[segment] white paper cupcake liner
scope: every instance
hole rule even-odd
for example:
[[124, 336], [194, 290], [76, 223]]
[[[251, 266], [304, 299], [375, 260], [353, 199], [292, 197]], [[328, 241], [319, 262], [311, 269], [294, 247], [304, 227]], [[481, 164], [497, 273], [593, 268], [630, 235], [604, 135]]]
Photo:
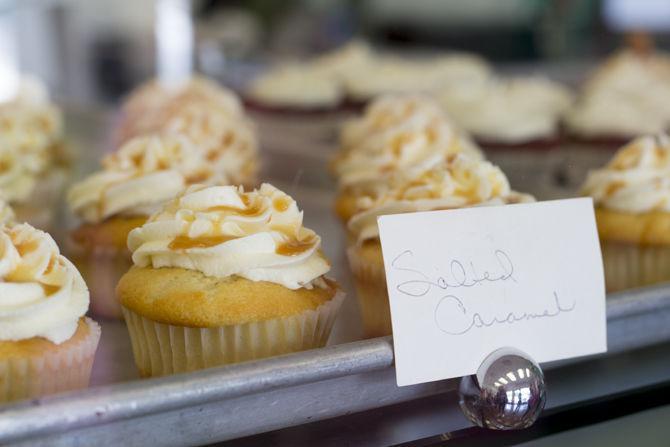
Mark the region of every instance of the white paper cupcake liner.
[[605, 273], [606, 287], [609, 292], [644, 286], [662, 282], [670, 281], [670, 246], [662, 246], [642, 245], [618, 242], [602, 241], [601, 246]]
[[356, 246], [352, 246], [347, 251], [350, 267], [354, 276], [356, 290], [364, 327], [365, 337], [370, 338], [391, 335], [392, 327], [389, 300], [384, 268], [380, 265], [362, 262], [358, 255]]
[[344, 298], [344, 293], [338, 289], [334, 297], [314, 310], [309, 310], [297, 315], [250, 323], [210, 328], [197, 328], [178, 326], [154, 322], [123, 306], [123, 311], [130, 335], [134, 357], [142, 377], [158, 376], [191, 371], [223, 365], [258, 359], [325, 346], [340, 307]]
[[84, 339], [66, 347], [55, 345], [53, 350], [42, 354], [28, 357], [12, 357], [0, 360], [0, 402], [4, 402], [22, 399], [34, 398], [54, 393], [84, 388], [88, 386], [95, 354], [101, 333], [99, 325], [91, 319], [85, 318], [89, 331]]

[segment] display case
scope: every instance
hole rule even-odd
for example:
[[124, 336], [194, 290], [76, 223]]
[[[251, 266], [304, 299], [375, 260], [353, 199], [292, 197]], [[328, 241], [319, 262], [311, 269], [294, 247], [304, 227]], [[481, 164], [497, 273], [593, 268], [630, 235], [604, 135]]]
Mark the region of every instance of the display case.
[[[331, 445], [388, 445], [425, 439], [425, 445], [461, 438], [490, 440], [485, 433], [468, 431], [472, 425], [459, 410], [456, 378], [398, 388], [396, 382], [392, 336], [365, 338], [364, 327], [346, 254], [347, 233], [333, 212], [338, 186], [332, 175], [332, 162], [338, 150], [338, 133], [345, 121], [361, 115], [361, 109], [348, 104], [331, 113], [279, 113], [252, 106], [247, 108], [249, 119], [254, 122], [259, 142], [259, 181], [271, 183], [294, 198], [304, 212], [304, 224], [323, 238], [321, 248], [332, 263], [330, 275], [336, 278], [347, 295], [326, 347], [163, 377], [140, 379], [125, 321], [99, 317], [102, 333], [88, 389], [0, 404], [0, 445], [200, 445], [229, 441], [234, 445], [308, 444]], [[38, 4], [2, 12], [22, 15], [20, 20], [41, 21], [41, 30], [66, 58], [68, 67], [59, 72], [57, 63], [41, 70], [52, 77], [46, 80], [63, 113], [69, 160], [62, 166], [68, 180], [56, 202], [50, 232], [60, 247], [65, 247], [79, 220], [69, 209], [64, 190], [97, 169], [100, 158], [116, 149], [115, 130], [122, 118], [118, 104], [105, 101], [104, 96], [119, 97], [115, 89], [125, 89], [153, 71], [143, 59], [154, 35], [145, 25], [153, 22], [152, 10], [143, 11], [132, 24], [120, 10], [122, 26], [112, 27], [113, 18], [99, 21], [114, 33], [96, 33], [89, 6], [78, 12], [67, 2], [30, 2]], [[607, 354], [542, 364], [547, 377], [548, 400], [545, 417], [588, 402], [668, 382], [668, 342], [670, 338], [670, 285], [662, 283], [607, 294]], [[556, 144], [482, 145], [487, 160], [500, 167], [515, 190], [531, 193], [540, 201], [581, 196], [581, 187], [589, 171], [604, 166], [618, 147], [592, 144], [562, 135]], [[258, 61], [219, 58], [211, 35], [202, 32], [194, 44], [200, 70], [213, 79], [244, 90], [246, 82], [270, 69], [269, 57]], [[595, 63], [582, 61], [557, 65], [537, 63], [532, 66], [508, 63], [495, 68], [505, 73], [544, 73], [566, 84], [582, 83]], [[52, 53], [36, 38], [32, 55]], [[86, 65], [75, 67], [83, 52], [92, 57]], [[26, 65], [37, 71], [36, 55]], [[127, 41], [140, 43], [134, 48], [126, 48]], [[107, 75], [117, 82], [101, 82]], [[23, 36], [21, 46], [30, 44]], [[130, 57], [132, 64], [120, 63]], [[90, 73], [72, 75], [77, 70]], [[90, 44], [83, 50], [77, 45]]]

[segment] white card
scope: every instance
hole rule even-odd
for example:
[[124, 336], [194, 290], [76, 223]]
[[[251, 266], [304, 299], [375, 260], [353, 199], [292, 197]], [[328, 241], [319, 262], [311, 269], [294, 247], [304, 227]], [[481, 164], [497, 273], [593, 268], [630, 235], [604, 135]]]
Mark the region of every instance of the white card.
[[402, 386], [474, 374], [484, 359], [497, 348], [510, 347], [526, 352], [539, 363], [606, 352], [606, 312], [603, 267], [592, 201], [589, 197], [565, 200], [382, 216], [378, 219], [391, 307], [397, 383]]

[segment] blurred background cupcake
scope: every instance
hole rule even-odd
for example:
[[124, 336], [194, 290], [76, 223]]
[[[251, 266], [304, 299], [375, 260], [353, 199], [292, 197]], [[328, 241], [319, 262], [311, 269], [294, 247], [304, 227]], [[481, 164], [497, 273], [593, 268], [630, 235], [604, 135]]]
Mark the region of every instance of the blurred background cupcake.
[[652, 42], [645, 36], [633, 35], [632, 43], [626, 48], [609, 57], [591, 76], [585, 84], [577, 102], [565, 115], [565, 124], [568, 131], [575, 137], [585, 142], [616, 147], [637, 136], [667, 131], [670, 126], [670, 56], [666, 53], [654, 50]]
[[479, 144], [485, 148], [542, 148], [557, 147], [561, 137], [560, 121], [562, 116], [571, 105], [574, 97], [568, 88], [548, 79], [535, 77], [492, 78], [480, 80], [467, 80], [457, 84], [448, 84], [439, 91], [439, 99], [449, 116], [458, 126], [471, 134]]
[[590, 172], [582, 188], [584, 194], [593, 197], [596, 208], [596, 216], [604, 265], [607, 290], [614, 291], [642, 286], [670, 280], [670, 137], [666, 134], [637, 138], [620, 149], [605, 167]]
[[50, 100], [45, 87], [36, 78], [28, 77], [21, 80], [17, 94], [7, 102], [0, 102], [0, 158], [2, 166], [0, 170], [0, 192], [13, 204], [19, 220], [29, 222], [38, 227], [47, 231], [52, 229], [54, 215], [64, 187], [68, 156], [63, 135], [63, 118], [61, 112]]

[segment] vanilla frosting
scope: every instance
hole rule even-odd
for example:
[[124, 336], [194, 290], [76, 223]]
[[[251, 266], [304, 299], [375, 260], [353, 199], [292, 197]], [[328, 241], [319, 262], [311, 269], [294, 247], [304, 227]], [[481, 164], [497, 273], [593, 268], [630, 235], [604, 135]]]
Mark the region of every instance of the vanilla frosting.
[[0, 227], [0, 341], [15, 341], [38, 337], [42, 337], [59, 344], [69, 339], [75, 333], [79, 320], [87, 312], [89, 301], [89, 292], [80, 274], [70, 261], [61, 255], [55, 242], [49, 235], [26, 224], [22, 224], [11, 227]]
[[279, 284], [290, 289], [307, 288], [324, 285], [321, 277], [331, 268], [319, 250], [321, 239], [317, 234], [302, 226], [303, 214], [291, 197], [269, 184], [263, 184], [259, 189], [246, 193], [242, 187], [222, 186], [205, 187], [200, 185], [192, 186], [154, 215], [142, 227], [132, 230], [128, 238], [128, 247], [131, 251], [134, 264], [141, 267], [176, 267], [199, 271], [207, 276], [226, 278], [235, 275], [254, 281], [266, 281]]
[[616, 136], [629, 137], [651, 133], [663, 132], [670, 127], [670, 57], [662, 53], [642, 54], [629, 50], [620, 52], [611, 58], [597, 70], [585, 86], [580, 99], [565, 117], [566, 124], [573, 133], [589, 137], [606, 136]]
[[314, 59], [310, 63], [310, 67], [319, 72], [341, 79], [348, 74], [356, 72], [362, 69], [368, 68], [373, 61], [373, 56], [372, 51], [368, 44], [362, 41], [353, 40], [339, 48], [321, 55]]
[[596, 205], [613, 210], [635, 214], [656, 211], [670, 212], [670, 137], [666, 134], [660, 134], [656, 136], [648, 136], [637, 138], [619, 150], [613, 158], [604, 168], [591, 171], [588, 175], [585, 183], [582, 188], [583, 193], [592, 197]]
[[454, 154], [442, 163], [426, 170], [399, 172], [375, 197], [365, 196], [358, 199], [358, 205], [363, 210], [350, 219], [348, 227], [359, 243], [378, 237], [377, 217], [382, 215], [456, 208], [526, 202], [534, 200], [531, 196], [511, 191], [507, 178], [499, 168], [486, 161], [477, 160], [463, 154]]
[[442, 89], [439, 96], [442, 104], [451, 118], [462, 128], [479, 138], [506, 143], [517, 143], [551, 137], [557, 134], [561, 115], [569, 108], [572, 102], [572, 95], [568, 89], [547, 79], [536, 77], [523, 78], [475, 80], [451, 84]]
[[393, 56], [378, 56], [356, 70], [352, 70], [345, 75], [343, 82], [348, 95], [359, 100], [366, 100], [383, 94], [396, 93], [428, 93], [433, 92], [444, 86], [461, 83], [465, 81], [482, 80], [489, 78], [491, 70], [488, 65], [478, 57], [465, 54], [449, 54], [440, 56], [415, 60]]
[[437, 164], [450, 154], [464, 152], [475, 158], [482, 158], [481, 152], [466, 136], [456, 130], [438, 104], [426, 97], [414, 95], [387, 95], [379, 98], [369, 105], [364, 115], [346, 124], [341, 135], [342, 154], [335, 160], [334, 167], [342, 186], [373, 180], [397, 170], [409, 168], [424, 169]]
[[96, 223], [114, 215], [147, 216], [157, 210], [162, 203], [173, 198], [189, 184], [201, 182], [221, 182], [227, 179], [215, 175], [200, 151], [184, 136], [168, 136], [148, 135], [132, 139], [117, 151], [103, 160], [103, 170], [93, 174], [72, 187], [68, 194], [68, 202], [72, 210], [87, 222]]
[[164, 123], [162, 133], [168, 135], [183, 135], [189, 138], [203, 154], [204, 158], [212, 165], [214, 171], [222, 174], [232, 183], [237, 184], [250, 182], [255, 174], [255, 162], [258, 150], [255, 128], [251, 122], [244, 117], [233, 115], [220, 108], [202, 106], [193, 104], [180, 109]]
[[266, 72], [254, 79], [250, 86], [248, 93], [250, 97], [261, 103], [273, 106], [293, 106], [306, 108], [315, 107], [331, 107], [337, 105], [342, 100], [342, 91], [336, 76], [324, 70], [315, 69], [308, 64], [294, 63], [277, 67]]

